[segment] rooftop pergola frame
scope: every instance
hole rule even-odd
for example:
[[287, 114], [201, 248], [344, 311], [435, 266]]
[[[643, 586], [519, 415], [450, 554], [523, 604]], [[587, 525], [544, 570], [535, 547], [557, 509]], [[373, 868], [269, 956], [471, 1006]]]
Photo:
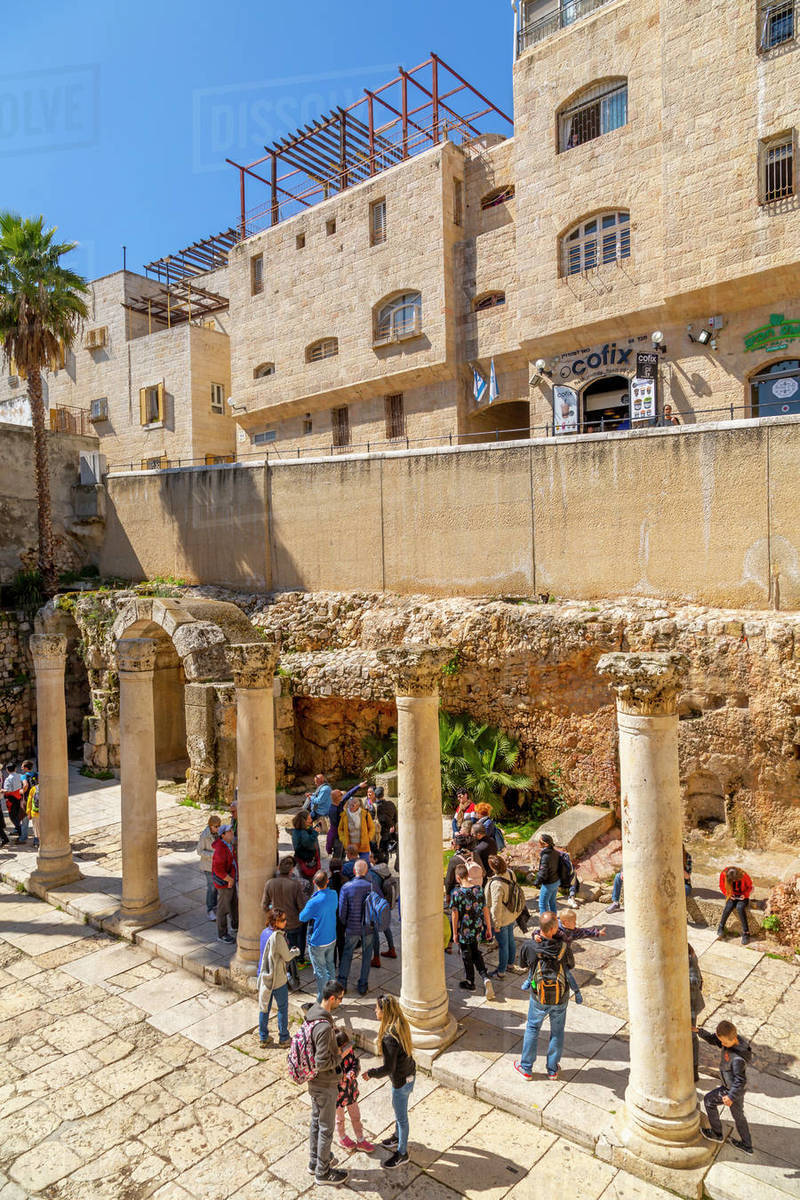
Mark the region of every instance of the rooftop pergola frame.
[[146, 274], [164, 282], [168, 287], [183, 279], [192, 278], [227, 266], [229, 250], [239, 241], [238, 231], [229, 227], [227, 230], [200, 240], [172, 255], [165, 256], [145, 265]]
[[[236, 236], [241, 240], [373, 176], [445, 140], [458, 137], [465, 142], [488, 133], [487, 118], [500, 118], [501, 128], [513, 130], [513, 120], [433, 52], [426, 61], [407, 71], [400, 66], [398, 76], [374, 90], [364, 89], [364, 96], [346, 107], [341, 107], [266, 147], [266, 155], [245, 165], [226, 159], [239, 173], [240, 220]], [[267, 199], [247, 209], [247, 181], [254, 180], [267, 188]]]
[[160, 286], [151, 294], [129, 297], [123, 306], [128, 310], [148, 318], [151, 332], [153, 323], [162, 328], [197, 322], [228, 309], [229, 301], [227, 297], [198, 285], [189, 278], [181, 278]]

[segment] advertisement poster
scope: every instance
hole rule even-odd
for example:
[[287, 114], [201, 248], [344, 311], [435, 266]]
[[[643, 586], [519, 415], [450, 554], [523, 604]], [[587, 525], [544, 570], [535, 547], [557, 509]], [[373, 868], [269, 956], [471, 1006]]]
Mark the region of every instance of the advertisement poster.
[[636, 357], [636, 377], [638, 381], [647, 380], [657, 380], [659, 357], [656, 352], [646, 353], [639, 352]]
[[656, 411], [656, 384], [655, 379], [634, 378], [631, 383], [630, 396], [631, 420], [635, 422], [655, 419]]
[[578, 429], [578, 397], [576, 391], [568, 386], [556, 385], [553, 389], [554, 421], [554, 430], [556, 434], [577, 433]]

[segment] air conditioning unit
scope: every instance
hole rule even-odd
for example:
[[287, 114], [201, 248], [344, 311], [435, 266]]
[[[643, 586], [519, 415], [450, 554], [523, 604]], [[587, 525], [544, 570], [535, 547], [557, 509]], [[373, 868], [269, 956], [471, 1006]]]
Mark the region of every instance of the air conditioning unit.
[[96, 399], [91, 402], [90, 413], [90, 420], [92, 423], [108, 420], [108, 401], [106, 397]]
[[95, 349], [103, 347], [107, 344], [108, 336], [108, 328], [104, 326], [88, 330], [85, 335], [84, 344], [87, 349]]
[[81, 451], [79, 457], [80, 484], [85, 485], [91, 485], [100, 484], [106, 471], [106, 456], [98, 452], [87, 452]]

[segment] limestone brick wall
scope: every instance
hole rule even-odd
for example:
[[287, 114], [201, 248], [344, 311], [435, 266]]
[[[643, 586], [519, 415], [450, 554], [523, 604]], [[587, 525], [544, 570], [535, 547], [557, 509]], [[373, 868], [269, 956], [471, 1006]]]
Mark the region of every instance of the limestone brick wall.
[[34, 733], [35, 685], [32, 662], [28, 648], [28, 640], [32, 630], [27, 618], [12, 610], [0, 610], [0, 765], [12, 762], [17, 765], [26, 757], [35, 757]]
[[[0, 583], [8, 583], [22, 566], [35, 566], [38, 541], [38, 525], [31, 427], [0, 425]], [[103, 528], [101, 519], [83, 519], [80, 513], [81, 496], [78, 490], [80, 451], [90, 452], [98, 450], [98, 439], [58, 433], [47, 433], [52, 511], [56, 544], [56, 561], [59, 571], [74, 569], [88, 562], [96, 562]]]

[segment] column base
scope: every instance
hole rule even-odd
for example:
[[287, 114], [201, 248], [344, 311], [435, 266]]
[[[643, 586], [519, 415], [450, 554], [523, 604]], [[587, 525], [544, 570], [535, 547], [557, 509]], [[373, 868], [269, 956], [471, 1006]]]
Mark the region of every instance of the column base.
[[170, 914], [159, 902], [154, 906], [132, 912], [121, 908], [107, 918], [103, 920], [102, 925], [106, 931], [129, 940], [133, 940], [135, 934], [140, 930], [151, 927], [167, 919]]
[[700, 1119], [697, 1110], [691, 1117], [674, 1119], [662, 1118], [642, 1111], [626, 1100], [617, 1128], [620, 1145], [631, 1154], [659, 1166], [687, 1170], [704, 1166], [710, 1162], [714, 1152], [714, 1144], [704, 1139], [700, 1133]]
[[251, 952], [246, 947], [243, 953], [242, 950], [237, 944], [237, 949], [230, 963], [230, 968], [231, 972], [248, 977], [254, 978], [258, 975], [259, 959], [257, 950], [255, 960], [250, 956]]
[[412, 1036], [412, 1043], [414, 1048], [422, 1051], [435, 1052], [443, 1050], [455, 1040], [458, 1032], [458, 1025], [454, 1018], [448, 1012], [446, 1024], [436, 1028], [418, 1027], [409, 1017], [409, 1023]]
[[32, 892], [43, 896], [48, 892], [75, 882], [82, 878], [80, 870], [72, 860], [71, 855], [60, 860], [48, 860], [44, 863], [37, 859], [37, 866], [31, 874], [29, 881], [29, 887]]

